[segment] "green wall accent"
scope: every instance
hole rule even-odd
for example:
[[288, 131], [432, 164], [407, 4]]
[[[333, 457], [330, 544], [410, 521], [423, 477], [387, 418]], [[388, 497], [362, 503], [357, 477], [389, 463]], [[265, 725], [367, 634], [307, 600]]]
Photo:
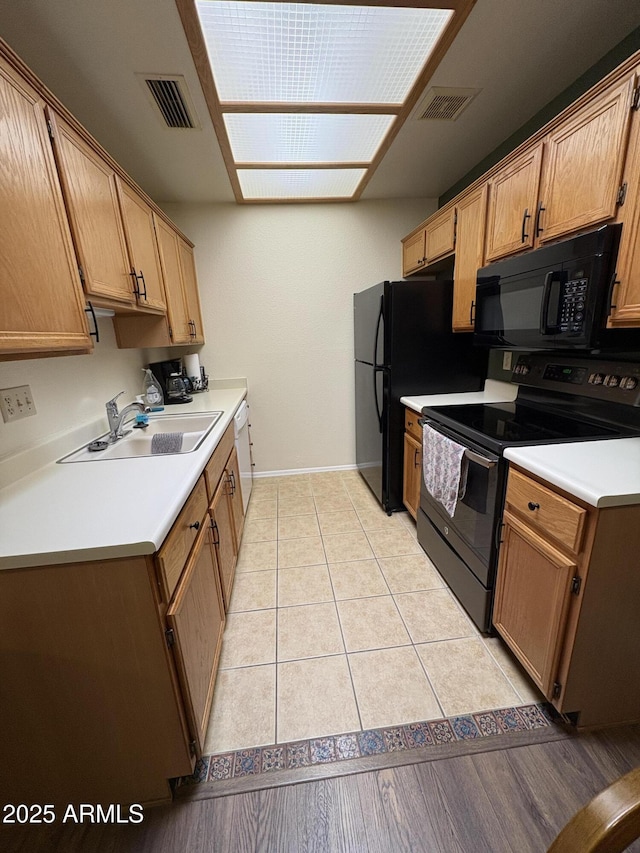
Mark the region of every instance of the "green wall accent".
[[439, 208], [492, 167], [600, 80], [640, 48], [640, 27], [638, 27], [559, 95], [555, 98], [478, 164], [439, 198]]

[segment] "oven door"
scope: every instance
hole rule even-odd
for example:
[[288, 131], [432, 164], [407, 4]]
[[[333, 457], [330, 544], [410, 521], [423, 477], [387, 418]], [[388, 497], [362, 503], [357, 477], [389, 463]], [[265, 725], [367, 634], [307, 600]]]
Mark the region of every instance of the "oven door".
[[420, 419], [422, 424], [427, 423], [432, 428], [466, 448], [467, 478], [464, 496], [457, 503], [454, 516], [450, 517], [440, 502], [429, 493], [422, 477], [420, 507], [442, 536], [462, 559], [485, 588], [491, 588], [495, 571], [497, 522], [500, 516], [504, 486], [502, 459], [432, 420]]

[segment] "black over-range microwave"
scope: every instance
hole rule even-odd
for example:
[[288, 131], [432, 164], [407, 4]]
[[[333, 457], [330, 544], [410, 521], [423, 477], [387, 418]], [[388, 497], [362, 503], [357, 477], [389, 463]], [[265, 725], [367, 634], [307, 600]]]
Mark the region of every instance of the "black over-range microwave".
[[606, 330], [606, 322], [610, 311], [621, 225], [613, 224], [580, 236], [494, 263], [479, 270], [477, 281], [474, 344], [524, 349], [593, 349], [636, 347], [640, 341], [640, 333], [636, 330]]

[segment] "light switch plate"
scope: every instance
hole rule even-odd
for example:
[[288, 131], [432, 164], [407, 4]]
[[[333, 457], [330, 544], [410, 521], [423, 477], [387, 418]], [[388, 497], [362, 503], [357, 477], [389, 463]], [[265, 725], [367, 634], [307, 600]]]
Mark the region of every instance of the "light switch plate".
[[31, 416], [36, 414], [36, 408], [31, 391], [30, 386], [26, 385], [5, 389], [0, 389], [0, 409], [4, 422], [7, 423], [27, 417]]
[[503, 362], [502, 366], [503, 370], [512, 370], [512, 351], [504, 351], [503, 354]]

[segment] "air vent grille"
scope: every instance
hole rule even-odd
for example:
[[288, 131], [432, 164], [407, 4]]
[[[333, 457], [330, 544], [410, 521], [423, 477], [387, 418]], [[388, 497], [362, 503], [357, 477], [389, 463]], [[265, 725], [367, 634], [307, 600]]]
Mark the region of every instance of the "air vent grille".
[[179, 80], [175, 78], [146, 78], [145, 81], [168, 127], [173, 128], [196, 128], [185, 98], [182, 93]]
[[443, 88], [434, 87], [429, 90], [417, 109], [415, 116], [416, 120], [430, 120], [455, 121], [481, 90], [477, 89]]

